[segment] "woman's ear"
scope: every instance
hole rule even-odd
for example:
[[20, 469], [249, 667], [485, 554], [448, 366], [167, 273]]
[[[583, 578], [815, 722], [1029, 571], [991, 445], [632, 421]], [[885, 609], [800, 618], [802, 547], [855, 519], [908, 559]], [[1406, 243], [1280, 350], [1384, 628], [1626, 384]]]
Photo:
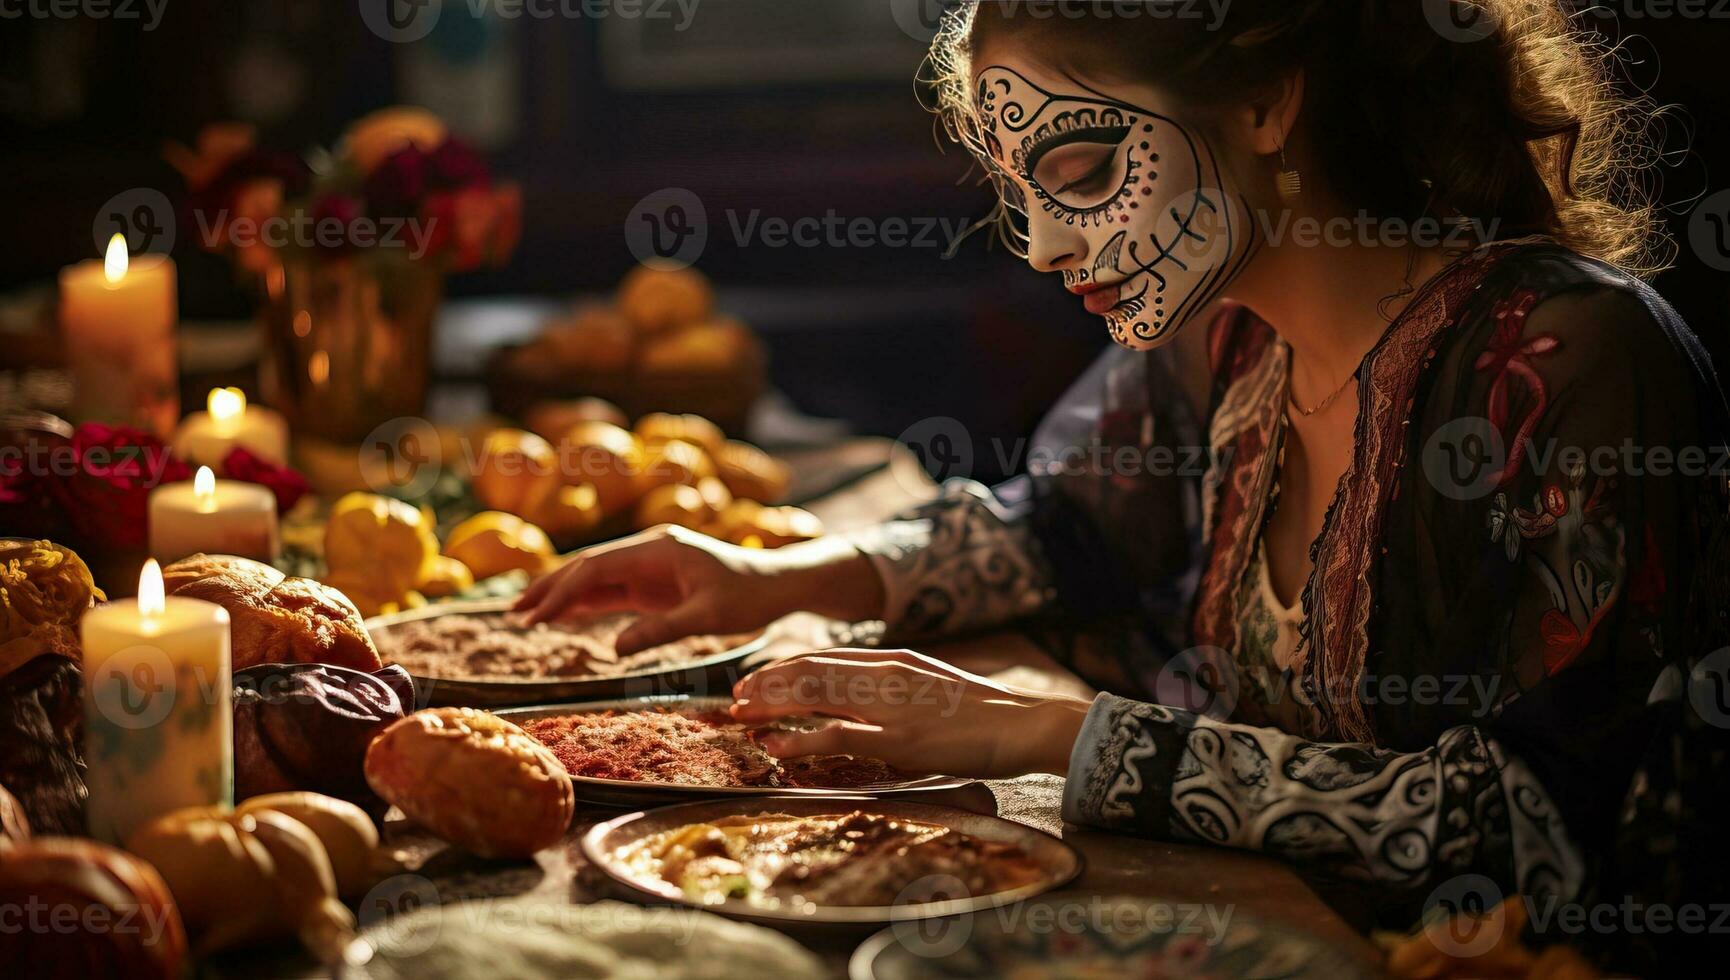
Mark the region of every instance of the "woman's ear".
[[1233, 141], [1246, 151], [1259, 155], [1277, 154], [1291, 142], [1291, 135], [1302, 107], [1305, 84], [1304, 71], [1299, 69], [1266, 92], [1232, 111], [1230, 115]]

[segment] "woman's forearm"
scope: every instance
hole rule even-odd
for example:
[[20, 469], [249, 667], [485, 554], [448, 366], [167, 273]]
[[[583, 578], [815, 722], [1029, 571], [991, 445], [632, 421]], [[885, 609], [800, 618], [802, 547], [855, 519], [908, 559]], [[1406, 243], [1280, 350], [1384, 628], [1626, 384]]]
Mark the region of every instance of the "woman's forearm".
[[869, 558], [844, 535], [832, 535], [780, 549], [777, 554], [786, 564], [789, 589], [789, 610], [803, 610], [846, 622], [857, 622], [882, 619], [885, 615], [886, 593], [882, 577]]
[[1398, 753], [1363, 744], [1314, 742], [1276, 730], [1214, 721], [1190, 712], [1103, 695], [1094, 704], [1076, 744], [1064, 806], [1066, 820], [1119, 830], [1263, 851], [1328, 874], [1407, 891], [1431, 886], [1437, 877], [1472, 872], [1490, 875], [1502, 888], [1572, 900], [1584, 880], [1584, 863], [1541, 783], [1523, 762], [1477, 728], [1465, 726], [1447, 730], [1431, 749]]

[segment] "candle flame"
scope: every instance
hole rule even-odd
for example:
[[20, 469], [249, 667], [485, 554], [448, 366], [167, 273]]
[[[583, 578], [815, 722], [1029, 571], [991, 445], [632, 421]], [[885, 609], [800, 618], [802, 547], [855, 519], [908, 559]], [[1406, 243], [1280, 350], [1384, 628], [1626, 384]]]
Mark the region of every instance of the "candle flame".
[[201, 466], [195, 474], [194, 483], [194, 493], [201, 509], [208, 510], [214, 502], [215, 492], [215, 479], [213, 471], [207, 466]]
[[110, 240], [105, 255], [104, 271], [107, 282], [111, 284], [117, 284], [123, 280], [128, 270], [129, 258], [125, 236], [117, 232]]
[[164, 583], [160, 566], [155, 559], [149, 559], [143, 567], [140, 577], [137, 598], [140, 613], [147, 616], [161, 615], [166, 609]]
[[225, 422], [239, 418], [244, 415], [247, 404], [246, 396], [241, 389], [233, 387], [211, 389], [207, 401], [208, 412], [212, 419], [218, 422]]

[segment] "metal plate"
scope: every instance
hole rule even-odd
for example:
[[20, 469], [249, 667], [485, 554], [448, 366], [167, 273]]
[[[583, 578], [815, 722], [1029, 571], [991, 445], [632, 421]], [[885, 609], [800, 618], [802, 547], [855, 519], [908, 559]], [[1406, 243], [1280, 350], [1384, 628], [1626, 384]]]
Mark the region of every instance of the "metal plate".
[[[621, 674], [608, 676], [510, 679], [448, 679], [411, 674], [423, 702], [428, 705], [487, 707], [587, 701], [599, 699], [660, 695], [705, 694], [716, 691], [729, 691], [740, 675], [740, 662], [769, 644], [765, 635], [737, 647], [701, 659], [663, 666], [651, 666]], [[366, 620], [365, 625], [374, 638], [396, 626], [451, 615], [496, 615], [510, 611], [513, 599], [490, 599], [438, 604]]]
[[1001, 977], [1012, 971], [1026, 977], [1113, 977], [1186, 976], [1315, 978], [1319, 980], [1366, 980], [1371, 975], [1362, 965], [1317, 937], [1242, 915], [1228, 915], [1223, 923], [1188, 913], [1201, 910], [1196, 904], [1143, 896], [1101, 896], [1090, 893], [1070, 892], [1043, 896], [1014, 911], [986, 912], [956, 918], [939, 928], [911, 929], [892, 926], [870, 937], [855, 950], [849, 965], [849, 980], [953, 980]]
[[[629, 814], [594, 826], [582, 839], [581, 846], [588, 861], [626, 889], [653, 900], [687, 905], [745, 921], [780, 927], [804, 925], [855, 926], [900, 923], [974, 913], [1028, 899], [1064, 886], [1081, 874], [1084, 862], [1079, 852], [1058, 838], [1021, 823], [957, 808], [905, 801], [850, 797], [819, 798], [779, 796], [683, 804]], [[938, 824], [984, 840], [1016, 845], [1043, 869], [1042, 880], [1019, 888], [967, 898], [889, 906], [822, 906], [783, 910], [759, 908], [739, 899], [707, 905], [692, 901], [677, 888], [658, 879], [644, 880], [633, 875], [614, 857], [621, 848], [652, 835], [684, 826], [729, 817], [776, 813], [809, 816], [856, 811]]]
[[[571, 776], [577, 799], [611, 806], [642, 807], [705, 799], [751, 797], [874, 797], [910, 793], [950, 790], [971, 784], [974, 780], [944, 775], [842, 788], [722, 787]], [[653, 708], [696, 711], [720, 710], [731, 704], [731, 698], [672, 695], [499, 710], [496, 714], [517, 724], [541, 718], [607, 711], [637, 711]]]

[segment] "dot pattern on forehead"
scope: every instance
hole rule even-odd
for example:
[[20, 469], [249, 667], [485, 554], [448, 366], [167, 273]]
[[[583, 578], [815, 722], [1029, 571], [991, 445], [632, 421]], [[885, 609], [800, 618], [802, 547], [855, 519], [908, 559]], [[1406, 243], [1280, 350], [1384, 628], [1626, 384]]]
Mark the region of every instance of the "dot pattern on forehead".
[[[1161, 340], [1222, 292], [1260, 246], [1254, 221], [1246, 221], [1242, 230], [1222, 190], [1220, 169], [1210, 146], [1170, 117], [1109, 96], [1071, 78], [1080, 93], [1054, 93], [1011, 68], [992, 65], [977, 75], [977, 100], [983, 144], [994, 167], [1019, 179], [1029, 197], [1053, 219], [1089, 238], [1093, 260], [1088, 267], [1063, 270], [1066, 286], [1093, 283], [1121, 286], [1125, 294], [1105, 318], [1113, 338], [1129, 347], [1149, 346]], [[1080, 130], [1093, 136], [1122, 130], [1124, 135], [1114, 152], [1119, 182], [1116, 190], [1087, 207], [1067, 203], [1039, 182], [1036, 163], [1050, 144]], [[1154, 193], [1162, 178], [1172, 185], [1169, 194]], [[1016, 189], [1007, 176], [1000, 176], [1000, 186]], [[1103, 243], [1094, 237], [1110, 233]]]

